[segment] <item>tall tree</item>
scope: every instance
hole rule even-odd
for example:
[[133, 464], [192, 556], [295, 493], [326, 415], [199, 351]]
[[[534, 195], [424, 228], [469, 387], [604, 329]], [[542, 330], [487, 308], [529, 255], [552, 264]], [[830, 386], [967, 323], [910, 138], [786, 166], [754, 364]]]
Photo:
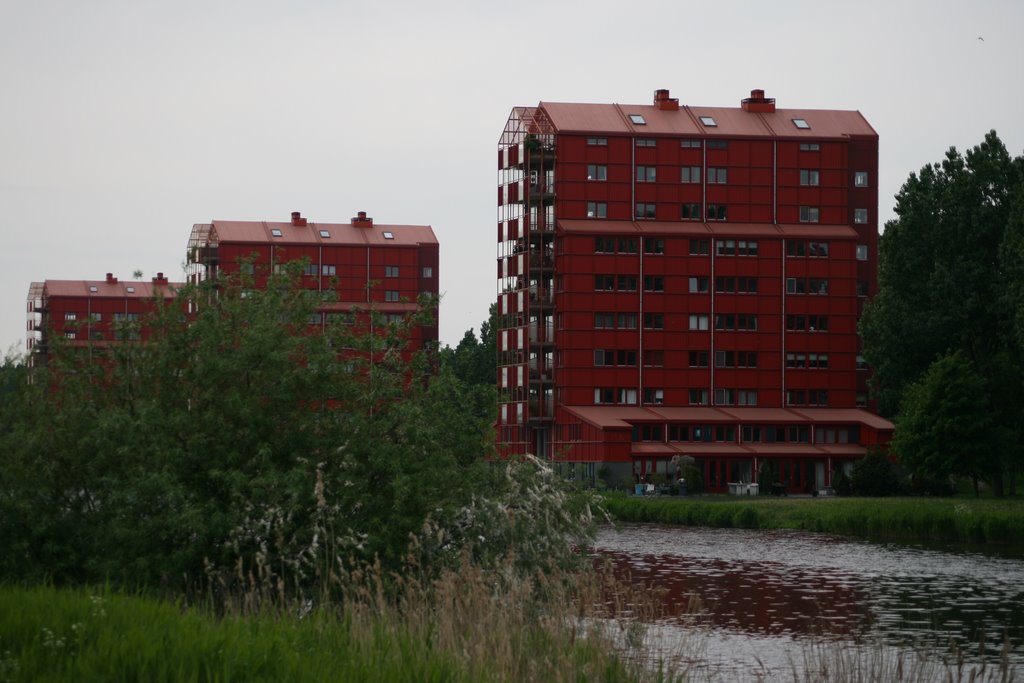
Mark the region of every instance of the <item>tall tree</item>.
[[[1014, 272], [1011, 217], [1024, 192], [1021, 158], [1013, 159], [993, 130], [982, 143], [963, 154], [951, 148], [942, 162], [926, 166], [917, 174], [912, 173], [896, 197], [896, 219], [888, 222], [880, 243], [879, 295], [866, 306], [860, 325], [866, 358], [874, 370], [873, 388], [883, 414], [901, 415], [911, 386], [922, 379], [934, 363], [947, 356], [962, 354], [961, 366], [971, 367], [980, 377], [986, 394], [975, 399], [992, 410], [993, 428], [975, 436], [990, 442], [977, 444], [982, 451], [994, 454], [1007, 441], [1005, 431], [1021, 423], [1020, 404], [991, 401], [995, 392], [1008, 397], [1020, 393], [1022, 336], [1014, 333], [1015, 306], [1007, 306], [1006, 293], [1019, 286], [1019, 274]], [[930, 382], [953, 381], [949, 373], [938, 373]], [[905, 419], [899, 428], [905, 431], [918, 422]], [[917, 442], [903, 435], [903, 447]], [[1019, 461], [1019, 454], [1012, 454], [1008, 461]], [[998, 489], [999, 476], [990, 477]], [[908, 452], [904, 456], [915, 461], [915, 455]]]

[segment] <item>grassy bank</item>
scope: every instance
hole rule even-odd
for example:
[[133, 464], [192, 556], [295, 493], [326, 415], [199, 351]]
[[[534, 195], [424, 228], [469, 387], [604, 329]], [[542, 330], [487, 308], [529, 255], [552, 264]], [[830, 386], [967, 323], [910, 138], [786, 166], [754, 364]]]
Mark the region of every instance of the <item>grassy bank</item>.
[[786, 498], [754, 497], [648, 498], [611, 495], [604, 500], [609, 511], [616, 519], [623, 521], [733, 528], [770, 528], [793, 529], [889, 539], [1004, 544], [1024, 544], [1024, 500], [905, 498]]
[[476, 576], [441, 588], [440, 602], [406, 601], [397, 604], [367, 593], [347, 605], [343, 611], [313, 611], [305, 616], [270, 611], [255, 615], [218, 617], [204, 609], [186, 608], [160, 600], [105, 591], [93, 592], [73, 589], [0, 587], [0, 683], [27, 681], [424, 681], [643, 681], [666, 680], [654, 672], [644, 670], [621, 652], [614, 654], [610, 636], [573, 627], [563, 614], [538, 615], [535, 600], [514, 590], [501, 595], [481, 590]]

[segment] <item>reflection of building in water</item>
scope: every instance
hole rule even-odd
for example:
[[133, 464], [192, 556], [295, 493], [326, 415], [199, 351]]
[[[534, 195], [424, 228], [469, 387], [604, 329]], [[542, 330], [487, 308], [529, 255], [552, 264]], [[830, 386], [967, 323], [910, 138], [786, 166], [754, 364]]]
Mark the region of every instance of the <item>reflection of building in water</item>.
[[689, 107], [659, 90], [649, 105], [543, 103], [513, 109], [499, 142], [498, 241], [498, 441], [503, 454], [533, 452], [562, 463], [579, 478], [592, 479], [602, 467], [614, 483], [675, 475], [672, 456], [693, 455], [706, 491], [727, 491], [729, 483], [755, 482], [763, 469], [767, 480], [795, 493], [829, 486], [833, 470], [864, 455], [868, 446], [887, 442], [893, 426], [867, 409], [867, 370], [859, 353], [856, 324], [864, 302], [876, 291], [878, 136], [859, 112], [778, 108], [757, 89], [737, 107]]

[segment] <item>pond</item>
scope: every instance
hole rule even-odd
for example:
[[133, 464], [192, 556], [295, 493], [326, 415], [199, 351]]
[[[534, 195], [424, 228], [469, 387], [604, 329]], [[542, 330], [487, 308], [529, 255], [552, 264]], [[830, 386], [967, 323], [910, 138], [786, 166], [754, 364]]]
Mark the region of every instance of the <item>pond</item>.
[[[679, 635], [698, 623], [714, 671], [727, 676], [744, 671], [777, 672], [789, 670], [811, 643], [834, 642], [890, 648], [935, 648], [936, 653], [959, 649], [969, 662], [995, 661], [1007, 643], [1011, 649], [1009, 658], [1018, 671], [1024, 667], [1024, 559], [1019, 549], [931, 547], [882, 543], [802, 532], [719, 529], [641, 525], [624, 525], [600, 529], [594, 551], [609, 560], [617, 576], [659, 591], [668, 617], [658, 622], [661, 636], [671, 640], [674, 627]], [[697, 615], [692, 614], [693, 604], [699, 604]]]

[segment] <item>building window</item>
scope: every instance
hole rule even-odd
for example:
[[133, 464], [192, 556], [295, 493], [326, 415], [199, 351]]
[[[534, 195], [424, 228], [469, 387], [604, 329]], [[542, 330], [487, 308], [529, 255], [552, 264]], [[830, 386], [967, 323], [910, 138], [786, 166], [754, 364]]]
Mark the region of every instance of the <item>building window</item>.
[[617, 319], [618, 323], [617, 325], [619, 329], [636, 329], [637, 325], [637, 313], [619, 313]]
[[98, 312], [90, 313], [89, 318], [92, 322], [102, 322], [102, 313]]
[[647, 147], [652, 148], [656, 147], [656, 140], [652, 139], [638, 138], [635, 142], [636, 147]]
[[709, 149], [714, 149], [723, 150], [728, 149], [728, 140], [709, 140], [707, 145]]
[[399, 292], [395, 290], [385, 290], [385, 302], [399, 302]]
[[600, 274], [595, 276], [595, 284], [594, 289], [597, 291], [613, 291], [615, 287], [615, 279], [613, 275], [604, 275]]
[[664, 240], [659, 238], [644, 238], [644, 253], [655, 255], [664, 253]]
[[688, 288], [689, 293], [707, 293], [709, 290], [709, 277], [702, 277], [692, 276], [689, 277]]
[[694, 331], [705, 331], [709, 329], [709, 316], [706, 314], [689, 314], [689, 330]]
[[716, 127], [717, 125], [715, 119], [711, 116], [700, 116], [699, 119], [704, 126], [709, 127]]
[[636, 166], [636, 178], [637, 182], [656, 182], [656, 167], [652, 166]]
[[663, 276], [644, 276], [644, 291], [653, 292], [659, 292], [664, 291], [664, 280]]
[[303, 269], [303, 276], [317, 276], [319, 273], [319, 265], [310, 263], [305, 265]]
[[864, 244], [857, 244], [856, 247], [856, 259], [862, 261], [866, 261], [868, 258], [868, 246]]
[[77, 320], [77, 314], [74, 312], [66, 312], [64, 315], [64, 320], [67, 321], [73, 321]]
[[607, 204], [604, 202], [587, 202], [587, 218], [607, 218]]
[[643, 391], [643, 402], [646, 404], [664, 404], [664, 391], [660, 388], [645, 388]]
[[636, 125], [645, 125], [646, 123], [645, 119], [644, 119], [643, 115], [639, 114], [629, 114], [629, 117], [632, 123]]
[[796, 128], [801, 129], [810, 129], [810, 125], [806, 121], [805, 119], [801, 118], [793, 118], [792, 121]]
[[686, 220], [701, 220], [701, 215], [700, 204], [694, 203], [682, 203], [681, 219]]
[[637, 253], [638, 245], [637, 239], [633, 238], [618, 238], [618, 253], [634, 254]]
[[710, 242], [706, 239], [691, 239], [689, 242], [689, 255], [709, 255]]
[[854, 211], [854, 222], [857, 224], [866, 224], [868, 221], [868, 210], [865, 208], [855, 208]]
[[638, 203], [636, 206], [636, 219], [654, 219], [656, 216], [656, 205], [652, 203]]
[[697, 139], [684, 139], [680, 141], [680, 146], [683, 148], [702, 148], [701, 140]]
[[685, 166], [681, 168], [681, 183], [701, 183], [701, 166]]
[[282, 237], [283, 234], [281, 230], [276, 228], [272, 228], [271, 231], [272, 236], [277, 237]]
[[644, 313], [644, 329], [664, 329], [664, 315], [661, 313]]
[[135, 293], [135, 288], [132, 286], [126, 286], [126, 292], [129, 293]]
[[617, 278], [617, 291], [636, 291], [637, 287], [637, 276], [619, 275]]
[[637, 403], [637, 393], [635, 389], [627, 389], [623, 388], [619, 390], [619, 404], [634, 405]]
[[384, 238], [390, 240], [394, 239], [394, 234], [390, 231], [383, 231], [382, 234]]
[[820, 147], [819, 143], [800, 143], [800, 151], [819, 151]]
[[320, 230], [319, 233], [320, 237], [325, 238], [330, 238], [330, 234], [328, 230]]
[[595, 320], [594, 325], [595, 329], [614, 329], [614, 313], [608, 312], [598, 312], [594, 314], [595, 316]]
[[867, 399], [867, 394], [863, 392], [857, 392], [855, 398], [855, 403], [856, 407], [862, 407], [866, 408], [868, 404]]
[[862, 281], [857, 281], [856, 288], [856, 292], [857, 296], [861, 296], [866, 297], [868, 294], [868, 282], [860, 280]]
[[595, 387], [594, 392], [594, 404], [610, 404], [614, 403], [615, 395], [615, 390], [612, 388], [607, 388]]
[[614, 366], [614, 360], [615, 352], [611, 350], [601, 349], [594, 349], [594, 367]]
[[709, 405], [709, 389], [689, 389], [689, 405]]
[[385, 266], [385, 277], [399, 277], [399, 266]]
[[615, 239], [610, 237], [595, 237], [595, 253], [615, 253]]
[[720, 314], [715, 316], [715, 329], [726, 331], [757, 331], [757, 314], [737, 314], [729, 313], [727, 314]]
[[868, 187], [868, 172], [864, 171], [856, 171], [854, 175], [854, 187]]
[[808, 169], [802, 169], [800, 172], [800, 186], [820, 186], [820, 174], [818, 170]]
[[710, 184], [727, 184], [727, 169], [723, 168], [709, 167], [707, 170], [707, 182]]
[[659, 350], [653, 350], [651, 351], [644, 351], [643, 356], [643, 365], [649, 367], [664, 367], [664, 352]]
[[819, 222], [819, 207], [803, 206], [799, 206], [799, 218], [800, 222], [813, 223]]
[[607, 138], [601, 137], [587, 137], [587, 146], [607, 146]]
[[429, 279], [433, 277], [432, 267], [428, 266], [424, 266], [422, 270], [422, 277], [425, 279]]
[[814, 258], [827, 258], [829, 253], [828, 242], [818, 242], [812, 241], [808, 243], [808, 256]]
[[603, 181], [607, 180], [607, 166], [591, 164], [587, 168], [587, 180], [596, 181]]
[[753, 277], [748, 277], [718, 276], [715, 281], [715, 289], [716, 293], [730, 294], [737, 293], [745, 294], [757, 292], [757, 278]]
[[709, 357], [709, 352], [705, 351], [690, 351], [688, 355], [689, 357], [689, 367], [708, 367]]
[[707, 204], [707, 221], [725, 221], [727, 218], [727, 209], [726, 205], [720, 204]]

